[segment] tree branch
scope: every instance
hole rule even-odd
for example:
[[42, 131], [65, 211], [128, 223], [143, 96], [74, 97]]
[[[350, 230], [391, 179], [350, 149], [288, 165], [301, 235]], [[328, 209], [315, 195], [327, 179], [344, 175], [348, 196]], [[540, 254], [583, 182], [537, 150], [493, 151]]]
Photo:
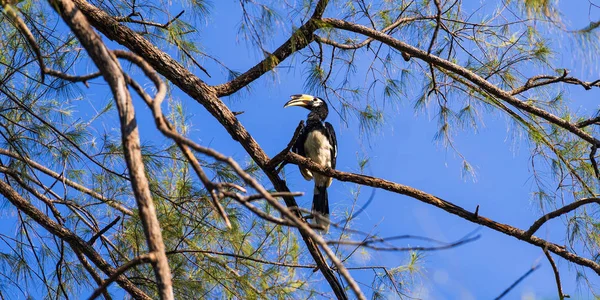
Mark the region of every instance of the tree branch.
[[584, 205], [591, 203], [596, 203], [600, 204], [600, 198], [586, 198], [574, 202], [562, 207], [543, 216], [534, 222], [531, 226], [527, 231], [526, 234], [529, 236], [533, 235], [543, 224], [549, 220], [570, 212]]
[[496, 296], [495, 300], [498, 300], [502, 298], [506, 295], [523, 280], [540, 267], [540, 264], [538, 263], [530, 268], [529, 270], [520, 277], [512, 284], [497, 297]]
[[500, 223], [482, 216], [479, 214], [472, 213], [452, 203], [435, 196], [414, 188], [382, 179], [369, 176], [343, 172], [320, 166], [310, 160], [291, 152], [285, 157], [288, 162], [301, 166], [310, 170], [336, 179], [340, 181], [351, 182], [359, 184], [384, 189], [399, 194], [405, 195], [423, 202], [437, 207], [471, 222], [476, 223], [526, 242], [541, 248], [546, 248], [550, 251], [576, 264], [590, 268], [600, 275], [600, 264], [586, 258], [577, 255], [568, 251], [563, 247], [532, 235], [528, 235], [526, 231], [509, 225]]
[[103, 281], [102, 285], [95, 289], [91, 296], [87, 300], [93, 300], [99, 296], [104, 292], [105, 292], [109, 285], [116, 280], [117, 277], [125, 273], [127, 270], [143, 263], [155, 262], [157, 260], [157, 256], [152, 252], [143, 254], [133, 259], [116, 269], [114, 274], [107, 279]]
[[559, 272], [557, 267], [551, 255], [547, 250], [548, 249], [543, 249], [543, 251], [547, 258], [552, 268], [553, 272], [554, 273], [557, 287], [559, 299], [562, 300], [565, 298], [570, 298], [570, 296], [563, 293], [562, 288]]
[[[134, 110], [122, 70], [116, 58], [105, 46], [96, 32], [92, 30], [86, 18], [75, 6], [71, 0], [50, 0], [51, 4], [61, 16], [77, 37], [98, 68], [109, 85], [115, 100], [120, 119], [122, 140], [125, 159], [131, 180], [131, 184], [138, 208], [149, 250], [156, 255], [156, 259], [152, 263], [158, 287], [160, 298], [164, 300], [173, 300], [173, 289], [171, 281], [171, 274], [164, 247], [161, 230], [145, 171], [141, 150], [139, 134]], [[164, 97], [166, 88], [158, 89], [156, 98]]]
[[[266, 169], [269, 158], [231, 111], [217, 96], [218, 94], [215, 88], [210, 87], [167, 54], [161, 51], [151, 43], [132, 30], [122, 25], [103, 11], [83, 0], [74, 0], [80, 10], [84, 12], [91, 24], [109, 38], [123, 45], [142, 57], [156, 70], [184, 92], [204, 106], [225, 128], [234, 140], [238, 141], [257, 164], [265, 173], [277, 191], [289, 193], [290, 191], [285, 182], [276, 174]], [[301, 235], [310, 253], [334, 292], [339, 299], [347, 299], [346, 294], [336, 275], [329, 267], [313, 238], [304, 231], [300, 230]], [[264, 73], [260, 68], [260, 64], [247, 72], [243, 82], [249, 82], [257, 78]], [[298, 207], [294, 197], [284, 196], [284, 200], [287, 206], [291, 208]], [[297, 211], [292, 210], [298, 218], [302, 217]], [[282, 53], [289, 53], [289, 47], [285, 51], [280, 47]], [[230, 93], [234, 90], [225, 89]], [[297, 42], [295, 46], [303, 43]]]
[[[109, 276], [115, 274], [115, 269], [106, 262], [101, 255], [96, 252], [90, 245], [70, 230], [62, 226], [51, 219], [45, 214], [34, 206], [28, 201], [20, 196], [12, 187], [3, 181], [0, 181], [0, 193], [20, 211], [24, 213], [52, 234], [68, 243], [73, 249], [77, 249], [87, 256], [99, 269]], [[151, 298], [138, 288], [123, 275], [116, 277], [116, 280], [122, 288], [126, 290], [134, 299], [146, 299], [150, 300]]]
[[600, 141], [568, 121], [526, 102], [520, 100], [515, 97], [509, 92], [505, 91], [468, 69], [449, 61], [428, 53], [403, 42], [383, 33], [365, 26], [337, 19], [325, 18], [320, 21], [336, 28], [350, 31], [371, 37], [393, 48], [407, 53], [412, 56], [431, 64], [459, 75], [478, 86], [485, 91], [517, 108], [539, 117], [561, 127], [574, 134], [593, 145], [599, 145]]

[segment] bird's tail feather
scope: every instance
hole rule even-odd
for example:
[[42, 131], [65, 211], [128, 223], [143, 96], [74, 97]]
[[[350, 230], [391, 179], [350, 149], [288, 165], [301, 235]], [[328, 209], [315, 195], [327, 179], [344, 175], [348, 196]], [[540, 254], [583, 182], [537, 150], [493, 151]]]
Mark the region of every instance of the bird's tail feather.
[[316, 224], [322, 227], [324, 232], [328, 232], [330, 224], [329, 213], [329, 206], [328, 201], [327, 186], [320, 187], [315, 185], [313, 199], [312, 210], [314, 219]]

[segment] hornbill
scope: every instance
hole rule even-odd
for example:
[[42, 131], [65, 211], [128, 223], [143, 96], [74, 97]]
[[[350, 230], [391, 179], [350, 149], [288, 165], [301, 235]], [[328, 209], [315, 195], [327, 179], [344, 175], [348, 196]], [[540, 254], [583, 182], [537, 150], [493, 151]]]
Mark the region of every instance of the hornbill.
[[[336, 168], [337, 146], [337, 142], [335, 132], [332, 125], [328, 122], [324, 122], [328, 114], [328, 107], [324, 100], [310, 95], [301, 94], [291, 96], [291, 100], [284, 105], [284, 108], [292, 106], [300, 106], [310, 110], [305, 127], [301, 131], [295, 143], [292, 148], [293, 152], [310, 159], [321, 166], [326, 166], [332, 168]], [[315, 223], [321, 227], [326, 233], [329, 228], [329, 207], [327, 189], [332, 184], [332, 178], [317, 173], [313, 174], [310, 170], [300, 167], [300, 172], [306, 180], [314, 179], [314, 191], [312, 209], [313, 216]]]

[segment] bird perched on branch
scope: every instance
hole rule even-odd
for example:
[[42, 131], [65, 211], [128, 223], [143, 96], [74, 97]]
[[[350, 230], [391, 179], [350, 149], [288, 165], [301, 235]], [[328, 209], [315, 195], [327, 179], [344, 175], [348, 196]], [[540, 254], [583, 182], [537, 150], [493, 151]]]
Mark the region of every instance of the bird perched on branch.
[[[335, 132], [332, 125], [324, 120], [328, 117], [328, 107], [324, 100], [314, 96], [303, 94], [291, 96], [291, 100], [284, 105], [284, 108], [292, 106], [300, 106], [310, 110], [307, 120], [306, 125], [299, 134], [298, 138], [292, 148], [293, 152], [310, 159], [319, 165], [335, 168], [336, 164], [337, 150], [337, 142]], [[329, 228], [329, 207], [327, 189], [332, 184], [332, 178], [317, 173], [313, 174], [310, 170], [300, 167], [300, 172], [306, 180], [314, 179], [314, 191], [312, 209], [313, 216], [316, 224], [323, 228], [326, 233]]]

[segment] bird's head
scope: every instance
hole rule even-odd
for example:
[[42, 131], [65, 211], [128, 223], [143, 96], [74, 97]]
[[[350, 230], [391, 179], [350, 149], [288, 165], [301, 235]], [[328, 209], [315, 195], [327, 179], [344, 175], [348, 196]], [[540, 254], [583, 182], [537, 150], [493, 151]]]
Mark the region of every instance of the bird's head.
[[284, 108], [294, 106], [298, 106], [303, 107], [311, 111], [309, 118], [312, 114], [317, 117], [322, 121], [327, 117], [328, 113], [328, 108], [326, 103], [323, 99], [311, 95], [303, 94], [299, 94], [297, 95], [292, 95], [291, 100], [287, 102], [284, 106]]

